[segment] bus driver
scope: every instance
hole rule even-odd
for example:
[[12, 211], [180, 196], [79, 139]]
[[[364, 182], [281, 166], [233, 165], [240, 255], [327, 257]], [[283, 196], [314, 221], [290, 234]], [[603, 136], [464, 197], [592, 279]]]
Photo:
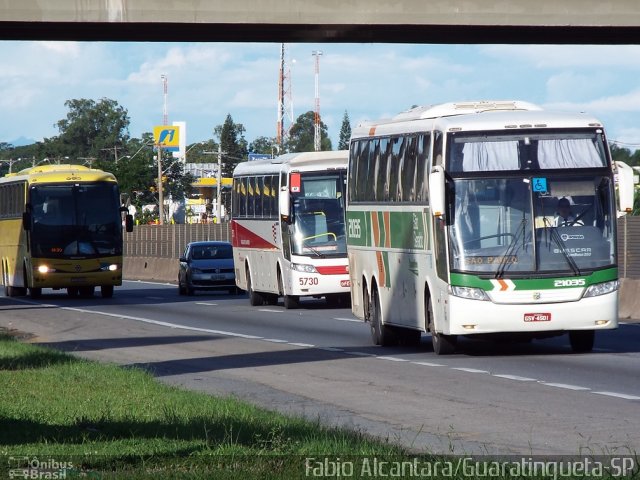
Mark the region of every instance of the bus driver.
[[571, 208], [571, 202], [565, 197], [563, 197], [558, 200], [557, 209], [557, 216], [555, 217], [554, 224], [556, 227], [579, 226], [583, 226], [584, 224], [580, 219], [576, 219], [575, 215], [573, 215]]

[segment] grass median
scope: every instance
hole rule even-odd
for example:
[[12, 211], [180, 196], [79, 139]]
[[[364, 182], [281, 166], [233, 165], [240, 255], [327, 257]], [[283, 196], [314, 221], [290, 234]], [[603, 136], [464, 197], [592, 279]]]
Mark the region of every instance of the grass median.
[[221, 398], [168, 386], [159, 382], [151, 375], [141, 370], [88, 361], [54, 350], [20, 342], [4, 333], [0, 334], [0, 472], [21, 467], [35, 459], [46, 467], [72, 464], [65, 473], [66, 477], [96, 475], [100, 478], [305, 478], [305, 457], [329, 456], [333, 458], [363, 455], [397, 456], [405, 452], [391, 444], [374, 440], [355, 432], [323, 427], [319, 422], [287, 417], [232, 398]]

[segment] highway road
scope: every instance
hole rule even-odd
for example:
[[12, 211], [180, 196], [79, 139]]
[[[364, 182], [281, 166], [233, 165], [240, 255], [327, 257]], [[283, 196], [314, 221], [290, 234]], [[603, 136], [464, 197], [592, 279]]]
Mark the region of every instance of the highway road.
[[281, 306], [250, 307], [247, 297], [204, 292], [192, 297], [179, 296], [175, 285], [126, 281], [112, 299], [75, 299], [47, 289], [39, 300], [0, 297], [0, 326], [32, 334], [30, 341], [72, 351], [83, 357], [149, 369], [165, 382], [216, 394], [233, 395], [272, 409], [366, 432], [420, 451], [487, 454], [602, 454], [640, 452], [640, 324], [624, 323], [618, 330], [598, 333], [592, 354], [572, 354], [566, 336], [524, 343], [491, 342], [461, 339], [456, 355], [436, 357], [426, 334], [419, 348], [398, 347], [386, 348], [371, 346], [368, 325], [356, 320], [348, 309], [327, 308], [323, 301], [310, 300], [300, 310], [286, 310]]

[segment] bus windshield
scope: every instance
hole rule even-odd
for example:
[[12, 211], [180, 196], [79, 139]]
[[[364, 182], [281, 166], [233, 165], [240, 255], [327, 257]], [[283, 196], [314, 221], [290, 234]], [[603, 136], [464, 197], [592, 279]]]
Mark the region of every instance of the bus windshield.
[[337, 172], [332, 174], [305, 173], [301, 174], [301, 184], [300, 193], [293, 195], [292, 254], [310, 256], [346, 256], [346, 240], [344, 222], [344, 210], [345, 172]]
[[586, 176], [547, 175], [522, 177], [460, 179], [453, 180], [454, 198], [453, 212], [449, 232], [452, 271], [482, 273], [499, 278], [506, 274], [525, 275], [535, 272], [549, 272], [572, 275], [581, 275], [594, 270], [612, 266], [615, 262], [615, 246], [613, 186], [608, 176]]
[[30, 187], [30, 204], [32, 216], [31, 235], [31, 244], [33, 255], [37, 257], [85, 257], [122, 254], [121, 216], [119, 210], [119, 195], [117, 185], [112, 183], [97, 183], [95, 184], [60, 184], [38, 185]]

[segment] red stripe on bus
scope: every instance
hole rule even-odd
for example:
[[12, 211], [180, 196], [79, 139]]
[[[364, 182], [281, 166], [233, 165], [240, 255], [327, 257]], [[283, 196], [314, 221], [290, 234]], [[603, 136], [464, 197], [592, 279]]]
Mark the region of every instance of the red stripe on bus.
[[337, 265], [333, 266], [316, 266], [316, 270], [323, 275], [336, 275], [347, 274], [348, 270], [346, 265]]
[[232, 246], [239, 248], [260, 248], [273, 249], [278, 248], [277, 246], [241, 225], [236, 221], [232, 221]]

